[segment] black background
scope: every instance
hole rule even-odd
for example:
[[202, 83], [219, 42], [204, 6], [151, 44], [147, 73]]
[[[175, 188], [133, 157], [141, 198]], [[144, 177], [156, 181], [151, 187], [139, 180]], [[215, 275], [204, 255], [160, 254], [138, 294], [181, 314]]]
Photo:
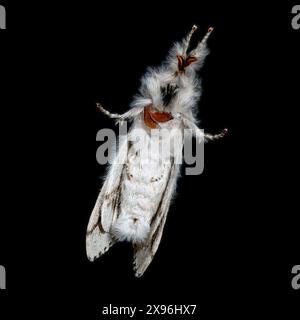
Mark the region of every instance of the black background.
[[[290, 285], [292, 265], [299, 264], [299, 227], [296, 222], [297, 209], [292, 205], [298, 194], [291, 184], [297, 182], [296, 159], [296, 144], [291, 143], [297, 132], [293, 122], [299, 84], [299, 31], [291, 30], [291, 4], [243, 4], [233, 3], [219, 4], [215, 2], [183, 3], [105, 4], [99, 1], [86, 4], [25, 4], [13, 6], [2, 1], [7, 9], [7, 30], [1, 30], [1, 127], [3, 200], [1, 213], [0, 262], [7, 270], [7, 290], [0, 293], [11, 318], [15, 312], [71, 318], [83, 312], [85, 320], [100, 318], [102, 306], [110, 303], [122, 305], [169, 304], [197, 304], [200, 318], [207, 319], [223, 316], [240, 319], [247, 315], [260, 316], [283, 310], [286, 314], [292, 310], [299, 295]], [[101, 177], [106, 169], [97, 164], [95, 157], [98, 144], [95, 139], [98, 130], [105, 127], [117, 129], [112, 122], [97, 111], [94, 104], [99, 101], [113, 112], [125, 112], [139, 85], [139, 80], [148, 65], [160, 65], [173, 42], [182, 39], [194, 23], [200, 26], [197, 35], [200, 39], [211, 25], [216, 29], [209, 40], [210, 53], [200, 74], [203, 81], [203, 95], [199, 105], [201, 125], [208, 132], [218, 132], [224, 127], [229, 128], [229, 135], [224, 140], [205, 145], [205, 172], [199, 176], [185, 176], [179, 181], [176, 198], [170, 209], [161, 245], [152, 264], [141, 279], [135, 279], [132, 269], [132, 250], [129, 244], [119, 244], [94, 263], [88, 261], [85, 254], [85, 232], [89, 217], [101, 185]]]

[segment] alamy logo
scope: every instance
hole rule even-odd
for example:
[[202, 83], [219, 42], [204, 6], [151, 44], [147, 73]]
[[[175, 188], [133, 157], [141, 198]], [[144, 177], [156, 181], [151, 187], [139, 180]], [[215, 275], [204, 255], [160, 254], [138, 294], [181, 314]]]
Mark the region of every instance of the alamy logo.
[[6, 11], [4, 6], [0, 5], [0, 29], [6, 29]]
[[0, 266], [0, 289], [6, 289], [6, 272], [5, 268], [1, 265]]
[[300, 5], [295, 5], [292, 9], [292, 14], [294, 14], [294, 16], [291, 22], [292, 27], [295, 31], [296, 30], [300, 29]]
[[292, 280], [291, 284], [293, 288], [293, 289], [297, 290], [300, 289], [300, 265], [295, 265], [292, 269], [292, 274], [296, 275], [292, 278]]

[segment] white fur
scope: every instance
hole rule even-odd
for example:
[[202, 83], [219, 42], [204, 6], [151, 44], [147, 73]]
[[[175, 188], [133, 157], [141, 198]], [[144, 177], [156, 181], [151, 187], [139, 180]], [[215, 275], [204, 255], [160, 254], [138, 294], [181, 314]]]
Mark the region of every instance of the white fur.
[[[100, 106], [100, 110], [110, 117], [122, 121], [128, 119], [133, 120], [131, 130], [127, 136], [131, 147], [125, 152], [124, 143], [109, 171], [104, 185], [92, 214], [88, 228], [87, 243], [87, 253], [91, 260], [103, 253], [116, 241], [128, 241], [138, 246], [135, 252], [135, 263], [136, 275], [140, 276], [147, 268], [158, 248], [171, 199], [174, 193], [179, 172], [179, 164], [182, 158], [183, 137], [182, 130], [187, 127], [194, 129], [198, 138], [202, 140], [204, 135], [202, 131], [197, 127], [197, 105], [201, 95], [201, 85], [196, 73], [202, 65], [207, 54], [206, 41], [211, 30], [191, 53], [198, 60], [186, 67], [184, 72], [178, 70], [177, 54], [185, 57], [189, 54], [187, 50], [190, 38], [196, 27], [188, 35], [181, 43], [175, 43], [166, 60], [160, 68], [149, 68], [142, 79], [139, 94], [134, 98], [129, 111], [122, 115], [112, 114]], [[143, 120], [143, 112], [145, 107], [150, 105], [156, 112], [168, 112], [173, 115], [173, 119], [164, 123], [159, 123], [157, 135], [153, 136], [149, 127], [146, 126]], [[165, 106], [162, 92], [169, 84], [176, 89], [176, 94], [171, 95], [171, 101]], [[119, 163], [119, 159], [125, 159], [124, 166]], [[139, 140], [135, 139], [137, 131]], [[172, 148], [166, 148], [169, 144]]]
[[128, 215], [123, 215], [113, 224], [111, 232], [115, 238], [119, 241], [126, 241], [131, 242], [137, 244], [144, 243], [148, 236], [150, 229], [149, 223], [145, 217], [141, 216], [137, 217]]

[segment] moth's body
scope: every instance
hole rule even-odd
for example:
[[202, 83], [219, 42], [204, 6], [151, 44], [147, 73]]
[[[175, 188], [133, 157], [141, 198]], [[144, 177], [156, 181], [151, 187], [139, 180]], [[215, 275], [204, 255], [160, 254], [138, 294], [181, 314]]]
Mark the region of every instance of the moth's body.
[[[132, 142], [128, 151], [128, 157], [122, 175], [121, 181], [119, 215], [112, 226], [112, 233], [117, 240], [121, 241], [126, 240], [134, 243], [141, 244], [146, 241], [150, 230], [150, 225], [161, 201], [167, 184], [171, 167], [174, 160], [174, 149], [166, 146], [173, 146], [175, 142], [179, 148], [182, 143], [182, 129], [179, 120], [175, 119], [161, 125], [162, 128], [156, 130], [155, 137], [145, 125], [143, 121], [143, 117], [139, 116], [135, 121], [131, 132], [137, 132], [140, 140], [136, 142]], [[135, 137], [131, 139], [134, 141]]]
[[[162, 164], [157, 155], [153, 154], [149, 158], [141, 156], [140, 150], [135, 148], [134, 144], [129, 151], [129, 157], [126, 165], [126, 169], [123, 173], [121, 188], [120, 215], [112, 227], [112, 232], [117, 239], [131, 241], [134, 243], [142, 243], [146, 240], [149, 233], [151, 220], [156, 212], [167, 182], [168, 173], [170, 169], [170, 163], [166, 161]], [[152, 139], [146, 139], [145, 149], [151, 150]]]
[[103, 254], [117, 241], [130, 241], [134, 246], [134, 261], [136, 276], [141, 276], [151, 262], [159, 245], [170, 204], [180, 172], [184, 134], [183, 130], [187, 128], [192, 130], [198, 140], [207, 139], [211, 140], [223, 137], [224, 133], [217, 135], [204, 135], [203, 131], [198, 128], [196, 118], [197, 106], [201, 93], [201, 88], [196, 72], [201, 66], [207, 53], [206, 41], [212, 29], [210, 29], [204, 38], [192, 52], [186, 53], [192, 33], [196, 30], [195, 26], [181, 44], [177, 43], [171, 51], [166, 63], [161, 68], [149, 69], [143, 78], [138, 96], [134, 99], [131, 110], [122, 115], [112, 114], [99, 105], [101, 111], [110, 117], [122, 121], [128, 119], [132, 121], [132, 126], [126, 138], [120, 144], [119, 150], [111, 166], [89, 221], [86, 244], [88, 259], [93, 260]]

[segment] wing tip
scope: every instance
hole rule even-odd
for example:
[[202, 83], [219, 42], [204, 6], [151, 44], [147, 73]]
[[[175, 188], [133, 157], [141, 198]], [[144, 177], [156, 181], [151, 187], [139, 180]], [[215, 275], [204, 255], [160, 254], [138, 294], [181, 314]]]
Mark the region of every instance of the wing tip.
[[144, 273], [136, 272], [135, 273], [135, 277], [137, 278], [141, 278], [141, 277], [143, 274]]
[[98, 257], [94, 256], [92, 256], [87, 253], [87, 257], [90, 262], [94, 262]]
[[88, 260], [92, 262], [99, 258], [101, 256], [109, 250], [110, 248], [115, 242], [112, 238], [109, 233], [102, 233], [98, 225], [94, 230], [90, 231], [87, 232], [86, 239], [86, 252]]
[[138, 269], [141, 269], [134, 264], [133, 268], [135, 277], [137, 278], [141, 278], [144, 273], [144, 271]]

